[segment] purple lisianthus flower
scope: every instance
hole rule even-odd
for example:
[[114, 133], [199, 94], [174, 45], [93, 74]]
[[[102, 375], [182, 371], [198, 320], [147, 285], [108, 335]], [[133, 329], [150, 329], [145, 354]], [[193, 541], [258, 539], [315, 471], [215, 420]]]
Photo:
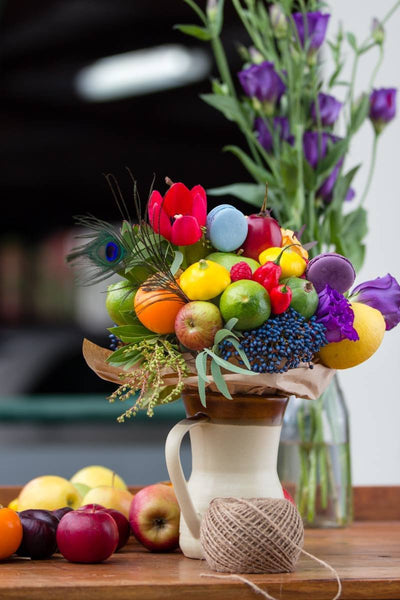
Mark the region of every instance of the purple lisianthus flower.
[[329, 343], [338, 342], [344, 339], [355, 341], [359, 339], [358, 332], [353, 328], [354, 318], [354, 313], [348, 300], [340, 293], [332, 288], [327, 284], [324, 289], [318, 294], [319, 298], [319, 302], [316, 314], [317, 321], [323, 324], [326, 328], [325, 336]]
[[348, 202], [352, 201], [354, 198], [356, 194], [354, 188], [350, 187], [347, 192], [345, 197], [345, 201]]
[[[273, 136], [267, 121], [260, 117], [255, 118], [255, 129], [259, 142], [268, 153], [273, 150]], [[290, 133], [289, 120], [285, 117], [280, 117], [278, 116], [273, 118], [273, 127], [278, 130], [280, 139], [286, 141], [290, 144], [293, 144], [294, 138]]]
[[388, 273], [387, 275], [363, 283], [355, 287], [351, 294], [351, 300], [366, 304], [380, 311], [385, 319], [386, 327], [386, 331], [394, 328], [400, 321], [400, 286], [396, 279]]
[[323, 14], [318, 11], [316, 12], [309, 12], [304, 15], [301, 12], [292, 14], [301, 44], [304, 48], [306, 35], [309, 42], [310, 50], [318, 50], [324, 41], [328, 24], [330, 18], [330, 14]]
[[342, 103], [337, 100], [332, 96], [324, 93], [319, 93], [318, 95], [317, 102], [314, 102], [311, 108], [311, 115], [313, 120], [315, 124], [318, 124], [317, 112], [317, 108], [316, 104], [318, 104], [321, 123], [324, 126], [332, 126], [336, 121], [339, 115], [342, 105]]
[[[303, 149], [305, 157], [314, 170], [320, 161], [326, 156], [328, 148], [328, 142], [334, 143], [338, 142], [340, 138], [331, 134], [326, 132], [306, 131], [303, 137]], [[339, 173], [340, 168], [343, 162], [343, 158], [341, 158], [335, 166], [330, 174], [317, 191], [317, 197], [321, 198], [328, 205], [332, 200], [334, 187]]]
[[285, 90], [285, 85], [276, 71], [272, 62], [265, 61], [260, 64], [254, 64], [238, 73], [238, 77], [246, 95], [252, 98], [256, 98], [261, 102], [266, 102], [272, 104], [278, 103]]
[[382, 88], [373, 90], [370, 96], [370, 109], [369, 116], [373, 124], [375, 129], [378, 133], [382, 131], [386, 124], [390, 122], [395, 117], [396, 111], [396, 100], [397, 90], [394, 88]]

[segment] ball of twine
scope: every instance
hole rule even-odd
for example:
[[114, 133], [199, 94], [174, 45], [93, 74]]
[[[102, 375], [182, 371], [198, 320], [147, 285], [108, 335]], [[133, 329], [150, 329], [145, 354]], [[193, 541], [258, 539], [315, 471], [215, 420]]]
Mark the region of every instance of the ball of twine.
[[209, 567], [215, 571], [233, 573], [272, 573], [293, 572], [304, 542], [304, 529], [301, 517], [296, 507], [286, 499], [262, 498], [246, 499], [232, 498], [216, 498], [211, 503], [202, 520], [200, 536], [203, 552]]

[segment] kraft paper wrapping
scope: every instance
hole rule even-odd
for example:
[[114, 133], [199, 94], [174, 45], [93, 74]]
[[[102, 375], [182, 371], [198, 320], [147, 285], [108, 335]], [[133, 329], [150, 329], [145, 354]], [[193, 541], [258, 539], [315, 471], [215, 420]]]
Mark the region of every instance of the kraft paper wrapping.
[[[292, 395], [311, 400], [317, 399], [325, 390], [333, 377], [335, 370], [326, 367], [316, 361], [312, 370], [306, 364], [282, 374], [258, 374], [245, 376], [224, 371], [224, 378], [232, 395], [239, 394], [266, 396], [282, 396], [287, 397]], [[120, 374], [124, 372], [121, 368], [109, 365], [105, 360], [113, 351], [100, 347], [86, 339], [83, 343], [83, 355], [88, 365], [99, 377], [108, 381], [120, 384], [122, 383]], [[198, 382], [195, 366], [195, 358], [189, 353], [183, 355], [187, 363], [191, 375], [185, 379], [185, 390], [190, 391], [196, 391]], [[165, 384], [173, 384], [177, 382], [176, 374], [166, 369], [164, 374]], [[209, 376], [210, 383], [205, 386], [212, 392], [218, 392], [211, 376]]]

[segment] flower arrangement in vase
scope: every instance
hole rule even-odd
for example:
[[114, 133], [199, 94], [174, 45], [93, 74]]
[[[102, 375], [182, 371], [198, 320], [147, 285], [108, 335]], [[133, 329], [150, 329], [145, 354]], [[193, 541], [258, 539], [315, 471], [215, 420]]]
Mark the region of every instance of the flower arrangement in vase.
[[[260, 0], [232, 0], [232, 4], [249, 43], [238, 48], [244, 65], [238, 73], [231, 73], [221, 37], [224, 21], [224, 0], [208, 0], [205, 11], [193, 0], [184, 0], [195, 12], [200, 24], [176, 26], [184, 33], [211, 45], [219, 75], [212, 81], [212, 92], [202, 95], [203, 100], [221, 113], [241, 130], [247, 147], [225, 146], [245, 167], [254, 183], [233, 183], [207, 191], [212, 196], [230, 195], [257, 206], [261, 206], [265, 180], [269, 183], [269, 200], [272, 213], [284, 227], [300, 231], [304, 242], [317, 242], [310, 252], [311, 257], [326, 251], [334, 251], [349, 258], [358, 272], [365, 259], [365, 239], [368, 228], [365, 204], [375, 168], [378, 143], [384, 130], [396, 115], [396, 91], [393, 87], [374, 89], [375, 81], [383, 60], [386, 24], [400, 6], [397, 0], [382, 19], [374, 19], [370, 30], [361, 41], [341, 25], [333, 39], [327, 40], [331, 18], [328, 3], [315, 0], [281, 0], [276, 2]], [[298, 400], [287, 411], [280, 457], [282, 475], [294, 483], [301, 512], [309, 525], [343, 525], [351, 520], [351, 484], [347, 410], [336, 380], [322, 397], [312, 404]], [[358, 199], [352, 186], [361, 165], [347, 166], [348, 155], [354, 137], [368, 118], [372, 125], [371, 159], [364, 189]], [[361, 95], [356, 97], [359, 64], [368, 56], [373, 61], [368, 84]], [[387, 275], [378, 282], [390, 294], [392, 279]], [[345, 67], [351, 53], [351, 76], [347, 80]], [[377, 300], [372, 291], [374, 307]]]
[[[120, 282], [109, 287], [105, 304], [116, 325], [110, 328], [111, 347], [108, 351], [86, 341], [83, 349], [87, 363], [102, 377], [120, 384], [109, 400], [134, 401], [120, 418], [121, 422], [143, 408], [151, 417], [157, 404], [165, 404], [183, 396], [189, 417], [201, 413], [206, 416], [211, 448], [213, 436], [220, 441], [225, 435], [230, 457], [222, 470], [234, 469], [242, 461], [237, 425], [245, 424], [248, 452], [261, 433], [252, 420], [261, 419], [271, 442], [263, 455], [241, 469], [247, 485], [224, 484], [223, 490], [197, 485], [203, 495], [198, 510], [203, 511], [217, 494], [282, 497], [283, 492], [276, 474], [276, 461], [280, 429], [287, 397], [296, 395], [315, 400], [323, 392], [337, 368], [348, 368], [367, 360], [380, 346], [387, 326], [393, 326], [400, 321], [400, 286], [389, 276], [356, 288], [358, 302], [346, 297], [355, 280], [356, 273], [350, 259], [333, 252], [322, 253], [309, 261], [310, 244], [302, 244], [294, 231], [282, 228], [266, 209], [267, 195], [260, 212], [247, 216], [230, 204], [219, 205], [208, 212], [206, 192], [199, 184], [189, 190], [184, 184], [166, 179], [168, 189], [163, 197], [156, 189], [151, 192], [143, 220], [135, 183], [136, 224], [130, 220], [126, 204], [122, 206], [125, 218], [120, 228], [94, 218], [81, 218], [79, 222], [86, 227], [88, 240], [69, 255], [70, 262], [88, 261], [93, 269], [91, 281], [101, 281], [114, 274], [120, 275]], [[200, 423], [196, 420], [179, 429], [169, 460], [170, 474], [192, 537], [186, 542], [188, 555], [199, 556], [198, 544], [193, 547], [198, 524], [194, 515], [185, 504], [186, 493], [181, 471], [175, 469], [179, 436]], [[260, 478], [250, 476], [255, 467], [264, 473]], [[391, 283], [390, 291], [384, 286], [388, 277]], [[233, 460], [234, 448], [240, 454]], [[254, 489], [253, 481], [263, 483]], [[253, 456], [261, 446], [257, 442]]]

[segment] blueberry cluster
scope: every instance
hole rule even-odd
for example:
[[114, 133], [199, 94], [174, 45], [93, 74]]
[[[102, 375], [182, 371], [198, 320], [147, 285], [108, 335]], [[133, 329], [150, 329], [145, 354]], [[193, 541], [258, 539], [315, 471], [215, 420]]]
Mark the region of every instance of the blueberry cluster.
[[[308, 320], [291, 308], [283, 314], [270, 317], [261, 327], [250, 331], [244, 331], [240, 344], [250, 363], [252, 371], [259, 373], [283, 373], [291, 369], [298, 367], [300, 363], [308, 363], [312, 369], [311, 361], [320, 348], [328, 343], [325, 337], [326, 328], [323, 324], [316, 322], [316, 317], [312, 317]], [[227, 360], [235, 358], [239, 364], [244, 365], [238, 353], [229, 341], [223, 340], [219, 346], [221, 357]]]
[[119, 346], [119, 342], [120, 344], [121, 340], [113, 334], [109, 334], [109, 346], [110, 350], [115, 351]]

